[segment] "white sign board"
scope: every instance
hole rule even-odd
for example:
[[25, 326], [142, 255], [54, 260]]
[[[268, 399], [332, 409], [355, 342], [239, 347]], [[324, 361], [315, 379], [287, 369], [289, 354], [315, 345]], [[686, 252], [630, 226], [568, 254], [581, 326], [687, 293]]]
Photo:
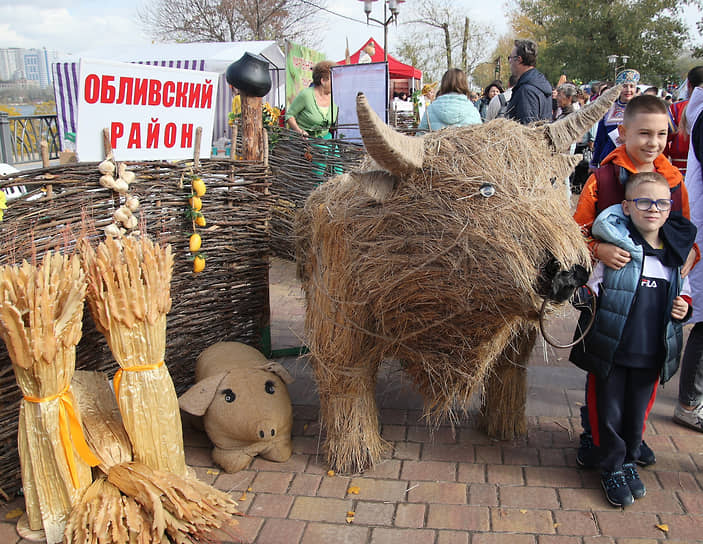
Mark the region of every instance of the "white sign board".
[[202, 139], [200, 145], [200, 158], [208, 158], [211, 153], [212, 131], [217, 95], [218, 73], [168, 68], [138, 64], [82, 59], [80, 63], [76, 139], [76, 150], [80, 161], [100, 161], [104, 160], [103, 129], [108, 128], [116, 160], [169, 160], [193, 158], [196, 129], [202, 126]]
[[383, 121], [387, 123], [387, 115], [386, 108], [388, 92], [386, 75], [387, 67], [386, 63], [372, 63], [370, 64], [361, 64], [339, 65], [331, 67], [332, 95], [332, 101], [340, 108], [337, 123], [340, 127], [338, 131], [338, 137], [354, 140], [360, 140], [360, 133], [357, 127], [343, 127], [340, 125], [359, 125], [356, 110], [356, 97], [359, 92], [364, 93], [371, 107]]

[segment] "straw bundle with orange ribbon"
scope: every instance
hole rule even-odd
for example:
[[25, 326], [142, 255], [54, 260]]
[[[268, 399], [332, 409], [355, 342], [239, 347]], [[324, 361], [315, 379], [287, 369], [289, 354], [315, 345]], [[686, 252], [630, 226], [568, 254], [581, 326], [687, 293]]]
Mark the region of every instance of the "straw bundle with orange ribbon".
[[72, 387], [82, 415], [82, 422], [87, 442], [100, 461], [99, 468], [108, 476], [96, 479], [75, 503], [66, 524], [64, 538], [64, 544], [132, 544], [210, 542], [218, 530], [236, 538], [230, 531], [239, 523], [232, 516], [238, 513], [237, 504], [230, 495], [203, 483], [190, 476], [182, 477], [172, 473], [152, 469], [141, 463], [132, 462], [132, 451], [129, 438], [122, 424], [119, 408], [104, 373], [79, 371], [74, 376]]
[[73, 510], [66, 526], [65, 544], [148, 544], [212, 542], [217, 530], [230, 536], [227, 540], [233, 540], [237, 538], [226, 526], [234, 527], [238, 522], [231, 517], [237, 513], [236, 504], [229, 495], [197, 480], [181, 478], [173, 474], [151, 469], [139, 462], [119, 464], [111, 469], [107, 478], [100, 477], [87, 489], [82, 499]]
[[18, 440], [28, 528], [32, 532], [44, 531], [47, 543], [61, 542], [65, 523], [73, 503], [92, 480], [90, 467], [98, 462], [87, 446], [82, 433], [80, 417], [70, 386], [75, 367], [75, 347], [81, 337], [85, 280], [78, 258], [47, 251], [39, 267], [24, 261], [21, 266], [0, 266], [0, 334], [7, 346], [17, 381], [24, 397], [20, 406]]
[[154, 469], [158, 469], [184, 476], [186, 471], [179, 406], [172, 379], [164, 363], [166, 334], [166, 315], [171, 307], [170, 289], [173, 261], [170, 246], [162, 247], [146, 238], [123, 237], [118, 239], [108, 238], [94, 250], [87, 242], [80, 246], [88, 284], [86, 298], [97, 328], [104, 334], [115, 358], [121, 367], [114, 379], [115, 392], [125, 428], [132, 444], [134, 459]]

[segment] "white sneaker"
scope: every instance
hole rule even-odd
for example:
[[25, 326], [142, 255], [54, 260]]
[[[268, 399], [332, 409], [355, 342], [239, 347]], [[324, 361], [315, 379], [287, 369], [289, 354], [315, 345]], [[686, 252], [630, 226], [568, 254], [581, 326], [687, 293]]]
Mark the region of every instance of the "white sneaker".
[[703, 403], [701, 403], [692, 410], [688, 411], [684, 409], [678, 403], [674, 411], [673, 421], [681, 425], [691, 428], [700, 432], [703, 432]]

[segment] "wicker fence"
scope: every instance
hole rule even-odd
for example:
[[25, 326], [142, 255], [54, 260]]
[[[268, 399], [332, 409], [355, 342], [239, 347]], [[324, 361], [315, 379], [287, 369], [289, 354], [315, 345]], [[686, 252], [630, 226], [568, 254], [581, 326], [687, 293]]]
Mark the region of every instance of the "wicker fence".
[[271, 224], [271, 250], [274, 255], [283, 259], [294, 260], [293, 222], [297, 211], [302, 208], [309, 194], [320, 184], [333, 176], [351, 169], [360, 163], [364, 155], [364, 148], [359, 144], [339, 139], [325, 140], [306, 138], [292, 131], [278, 128], [275, 132], [270, 132], [270, 145], [269, 162], [273, 178], [272, 192], [275, 196]]
[[[176, 259], [171, 289], [172, 309], [168, 316], [166, 362], [179, 394], [192, 383], [194, 362], [201, 350], [219, 340], [237, 340], [261, 348], [262, 328], [268, 321], [268, 294], [269, 226], [273, 198], [269, 193], [271, 183], [270, 172], [260, 163], [211, 159], [201, 162], [198, 172], [208, 187], [202, 199], [207, 225], [199, 231], [203, 238], [202, 252], [208, 257], [205, 271], [194, 275], [187, 247], [193, 224], [183, 216], [191, 187], [180, 183], [189, 170], [187, 163], [148, 162], [127, 164], [137, 175], [137, 182], [130, 187], [130, 194], [139, 197], [141, 222], [153, 238], [171, 245]], [[0, 226], [0, 264], [18, 263], [56, 247], [71, 252], [80, 236], [97, 237], [104, 226], [112, 222], [112, 214], [119, 203], [111, 191], [100, 187], [96, 162], [69, 165], [30, 171], [0, 178], [0, 187], [23, 185], [29, 192], [11, 203]], [[0, 348], [0, 495], [12, 496], [21, 485], [17, 452], [17, 422], [20, 394], [4, 344]], [[111, 375], [118, 368], [101, 334], [96, 331], [86, 307], [82, 340], [78, 345], [77, 368], [106, 371]]]

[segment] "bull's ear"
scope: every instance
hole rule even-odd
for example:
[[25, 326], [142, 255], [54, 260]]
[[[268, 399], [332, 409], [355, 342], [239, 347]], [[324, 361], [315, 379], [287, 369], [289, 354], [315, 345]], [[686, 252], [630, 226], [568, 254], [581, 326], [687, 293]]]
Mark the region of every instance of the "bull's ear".
[[369, 197], [380, 203], [384, 202], [386, 198], [393, 190], [396, 184], [397, 178], [388, 172], [381, 170], [374, 170], [376, 171], [356, 172], [350, 173], [350, 176]]
[[194, 385], [179, 398], [179, 406], [183, 411], [196, 416], [203, 416], [207, 411], [222, 381], [228, 373], [224, 372], [204, 379], [198, 382]]
[[290, 373], [279, 363], [271, 361], [266, 362], [268, 363], [256, 368], [259, 368], [277, 375], [285, 384], [290, 384], [294, 382], [294, 379]]

